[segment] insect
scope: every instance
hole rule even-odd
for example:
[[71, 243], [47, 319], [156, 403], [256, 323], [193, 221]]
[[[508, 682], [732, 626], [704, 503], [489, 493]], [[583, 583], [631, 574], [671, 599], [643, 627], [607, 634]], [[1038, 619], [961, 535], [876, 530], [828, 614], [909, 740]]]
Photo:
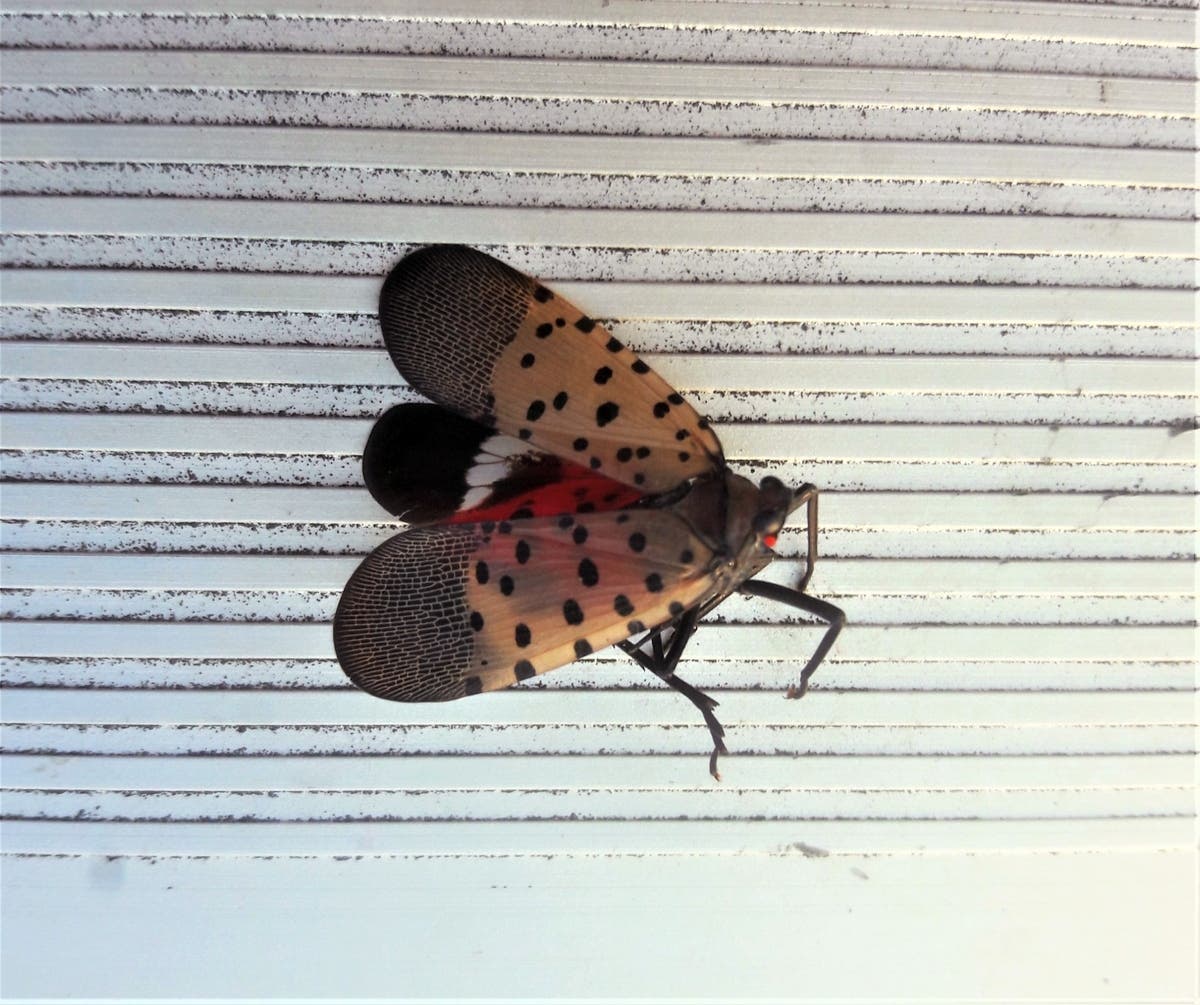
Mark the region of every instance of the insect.
[[[707, 422], [637, 355], [589, 317], [530, 277], [476, 249], [436, 244], [411, 253], [393, 268], [382, 289], [379, 314], [387, 349], [407, 383], [434, 402], [396, 405], [377, 421], [363, 453], [364, 481], [378, 503], [413, 526], [382, 544], [359, 565], [345, 587], [333, 624], [338, 661], [354, 683], [379, 698], [410, 702], [450, 700], [511, 685], [614, 645], [697, 705], [712, 735], [711, 774], [718, 779], [717, 757], [726, 750], [713, 699], [675, 676], [676, 667], [701, 618], [734, 592], [782, 602], [813, 615], [829, 626], [787, 696], [799, 698], [845, 622], [843, 611], [805, 592], [817, 556], [817, 489], [807, 484], [794, 491], [770, 475], [756, 485], [727, 468], [719, 440]], [[776, 539], [790, 513], [803, 506], [807, 516], [807, 565], [795, 588], [752, 579], [773, 560]]]

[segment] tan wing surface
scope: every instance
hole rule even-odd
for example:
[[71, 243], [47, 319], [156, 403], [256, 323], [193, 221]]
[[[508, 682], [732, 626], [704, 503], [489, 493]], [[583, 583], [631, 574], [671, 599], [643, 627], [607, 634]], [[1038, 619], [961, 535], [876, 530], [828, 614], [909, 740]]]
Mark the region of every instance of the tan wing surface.
[[366, 558], [347, 584], [333, 624], [335, 645], [341, 666], [357, 685], [380, 697], [404, 701], [446, 700], [502, 687], [564, 665], [643, 630], [662, 624], [704, 599], [712, 589], [711, 552], [676, 515], [660, 510], [630, 510], [581, 516], [420, 527], [395, 536]]
[[719, 469], [723, 456], [717, 437], [691, 406], [637, 356], [576, 307], [527, 276], [477, 250], [459, 246], [431, 246], [406, 257], [389, 274], [380, 299], [380, 317], [388, 349], [401, 374], [422, 393], [447, 408], [649, 494], [667, 491], [692, 477]]

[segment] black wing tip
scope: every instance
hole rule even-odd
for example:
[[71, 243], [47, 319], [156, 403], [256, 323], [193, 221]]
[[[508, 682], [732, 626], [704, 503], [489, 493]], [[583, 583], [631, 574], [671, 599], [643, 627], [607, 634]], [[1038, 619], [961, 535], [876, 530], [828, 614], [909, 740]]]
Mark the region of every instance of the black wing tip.
[[398, 291], [424, 279], [429, 273], [431, 267], [446, 259], [450, 259], [475, 250], [466, 246], [458, 245], [432, 244], [417, 249], [409, 253], [393, 266], [386, 277], [380, 293], [379, 308], [381, 315], [395, 299]]
[[393, 266], [386, 278], [381, 291], [379, 306], [381, 315], [400, 296], [415, 284], [425, 284], [439, 276], [461, 277], [465, 273], [484, 271], [500, 272], [508, 281], [532, 282], [528, 276], [499, 259], [475, 247], [459, 244], [430, 244], [412, 251]]
[[499, 261], [474, 247], [458, 244], [429, 244], [412, 251], [399, 260], [389, 272], [384, 285], [385, 293], [388, 288], [423, 279], [434, 269], [454, 268], [466, 263], [485, 261], [494, 262]]
[[[466, 558], [459, 553], [457, 562], [447, 562], [446, 546], [454, 547], [447, 534], [466, 544], [466, 538], [458, 530], [420, 528], [396, 534], [364, 559], [346, 583], [332, 621], [333, 650], [344, 674], [360, 689], [376, 697], [397, 702], [449, 701], [465, 695], [464, 669], [470, 665], [472, 632], [465, 624], [437, 634], [436, 647], [431, 646], [424, 628], [428, 595], [420, 593], [426, 584], [435, 583], [437, 596], [453, 595], [453, 584], [463, 581]], [[448, 592], [439, 575], [451, 584]]]

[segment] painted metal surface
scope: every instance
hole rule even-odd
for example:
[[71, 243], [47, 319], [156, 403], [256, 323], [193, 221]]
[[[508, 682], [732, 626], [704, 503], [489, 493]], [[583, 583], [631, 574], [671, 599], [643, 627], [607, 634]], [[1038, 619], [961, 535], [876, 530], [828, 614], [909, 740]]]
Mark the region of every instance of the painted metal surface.
[[[132, 0], [117, 5], [18, 0], [0, 12], [3, 228], [0, 238], [0, 403], [5, 994], [90, 996], [654, 997], [1186, 999], [1195, 992], [1196, 482], [1196, 7], [1186, 0], [1121, 3], [612, 3], [360, 1], [351, 12], [306, 2], [214, 0], [197, 11]], [[755, 599], [733, 599], [699, 632], [683, 676], [718, 695], [732, 750], [720, 787], [704, 775], [705, 736], [687, 706], [609, 651], [510, 691], [443, 706], [395, 706], [354, 691], [333, 660], [328, 621], [355, 562], [396, 529], [361, 487], [358, 455], [375, 415], [412, 395], [385, 357], [373, 315], [381, 277], [395, 258], [429, 241], [469, 242], [546, 279], [639, 350], [716, 422], [735, 468], [823, 486], [820, 592], [845, 607], [851, 623], [802, 703], [780, 697], [818, 628]], [[804, 541], [785, 531], [771, 579], [795, 578]], [[137, 942], [157, 947], [138, 968], [111, 965]], [[714, 927], [740, 933], [710, 954]]]

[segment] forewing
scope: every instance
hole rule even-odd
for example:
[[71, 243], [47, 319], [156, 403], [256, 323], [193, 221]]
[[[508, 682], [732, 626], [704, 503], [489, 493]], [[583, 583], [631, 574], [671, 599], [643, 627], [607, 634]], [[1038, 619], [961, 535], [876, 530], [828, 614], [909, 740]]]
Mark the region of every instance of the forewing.
[[346, 586], [333, 623], [335, 647], [343, 669], [357, 685], [380, 697], [403, 701], [447, 700], [498, 688], [556, 668], [672, 618], [705, 599], [713, 590], [712, 554], [679, 518], [666, 511], [643, 509], [580, 516], [420, 527], [395, 536], [365, 559]]
[[667, 491], [692, 477], [717, 470], [723, 463], [719, 440], [694, 409], [636, 355], [578, 309], [531, 278], [475, 249], [449, 245], [427, 247], [408, 256], [391, 271], [381, 294], [380, 317], [387, 347], [400, 373], [421, 393], [459, 414], [649, 494]]

